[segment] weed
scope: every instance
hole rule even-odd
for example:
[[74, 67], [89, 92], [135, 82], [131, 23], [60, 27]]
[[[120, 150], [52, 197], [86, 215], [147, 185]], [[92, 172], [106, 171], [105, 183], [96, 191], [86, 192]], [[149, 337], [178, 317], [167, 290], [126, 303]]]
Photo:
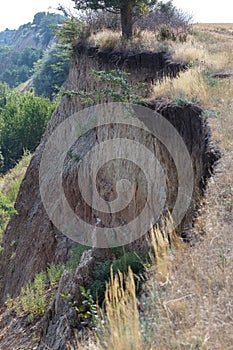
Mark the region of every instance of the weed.
[[67, 152], [67, 156], [71, 159], [76, 162], [79, 162], [81, 158], [80, 159], [80, 155], [76, 154], [75, 154], [71, 151], [70, 150]]
[[50, 265], [47, 270], [47, 275], [44, 271], [36, 275], [33, 282], [29, 283], [21, 289], [20, 295], [15, 299], [11, 299], [9, 295], [7, 296], [6, 305], [10, 311], [14, 311], [17, 316], [28, 315], [28, 321], [33, 322], [35, 317], [44, 315], [45, 311], [51, 300], [54, 292], [50, 293], [50, 297], [48, 297], [47, 292], [49, 288], [53, 288], [57, 286], [58, 281], [62, 274], [64, 270], [64, 265]]
[[57, 265], [51, 264], [47, 269], [47, 273], [50, 284], [52, 287], [57, 286], [60, 279], [64, 271], [65, 267], [63, 264], [59, 264]]
[[97, 320], [97, 306], [89, 288], [87, 291], [85, 288], [81, 286], [80, 288], [82, 297], [83, 297], [82, 305], [78, 307], [76, 307], [76, 311], [78, 312], [78, 316], [82, 325], [87, 325], [88, 323], [91, 327], [95, 327]]
[[15, 251], [18, 245], [18, 240], [12, 240], [10, 244], [11, 248], [12, 247]]

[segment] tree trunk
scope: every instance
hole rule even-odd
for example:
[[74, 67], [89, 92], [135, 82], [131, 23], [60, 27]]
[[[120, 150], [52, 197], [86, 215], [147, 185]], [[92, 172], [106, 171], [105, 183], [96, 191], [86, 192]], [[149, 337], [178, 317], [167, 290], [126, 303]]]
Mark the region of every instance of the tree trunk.
[[131, 0], [127, 0], [122, 4], [121, 11], [121, 21], [122, 31], [122, 35], [124, 39], [128, 39], [132, 38], [133, 32], [133, 4]]

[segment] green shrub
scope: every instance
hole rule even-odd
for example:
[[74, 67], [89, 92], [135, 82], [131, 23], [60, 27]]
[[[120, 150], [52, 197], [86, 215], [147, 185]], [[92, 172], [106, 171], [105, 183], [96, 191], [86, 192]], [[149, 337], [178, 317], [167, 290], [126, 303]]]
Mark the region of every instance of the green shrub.
[[14, 311], [18, 317], [19, 316], [24, 314], [28, 314], [28, 321], [31, 322], [33, 321], [35, 316], [43, 315], [46, 307], [49, 303], [51, 301], [47, 299], [45, 294], [46, 290], [46, 283], [47, 277], [45, 273], [42, 272], [35, 276], [34, 282], [28, 284], [22, 288], [19, 297], [13, 300], [9, 295], [7, 296], [6, 305], [10, 311]]
[[48, 278], [51, 286], [53, 287], [57, 285], [64, 271], [65, 267], [63, 264], [59, 264], [57, 265], [51, 264], [47, 269]]
[[67, 262], [66, 264], [66, 268], [72, 272], [75, 272], [80, 262], [81, 257], [84, 251], [90, 249], [90, 247], [82, 245], [78, 243], [74, 243], [72, 247], [70, 257]]
[[108, 260], [98, 266], [93, 272], [92, 276], [92, 280], [88, 286], [88, 288], [93, 296], [98, 301], [99, 305], [103, 304], [106, 286], [106, 282], [108, 282], [110, 277], [110, 269], [112, 265], [113, 273], [116, 274], [119, 270], [123, 273], [127, 273], [129, 266], [130, 266], [132, 270], [135, 275], [135, 280], [138, 291], [141, 285], [141, 279], [140, 277], [144, 275], [145, 271], [145, 267], [144, 265], [148, 260], [147, 256], [141, 253], [135, 254], [137, 253], [128, 252], [130, 253], [126, 253], [122, 256], [112, 260]]
[[58, 93], [59, 89], [68, 77], [70, 60], [69, 51], [66, 46], [61, 46], [55, 45], [51, 47], [51, 48], [44, 52], [42, 59], [37, 62], [35, 66], [35, 71], [33, 77], [33, 84], [36, 95], [41, 96], [47, 97], [51, 99]]
[[80, 40], [83, 40], [88, 37], [89, 33], [88, 26], [83, 22], [79, 21], [78, 22], [76, 18], [72, 17], [69, 19], [65, 20], [61, 29], [57, 30], [57, 34], [60, 38], [60, 40], [61, 44], [66, 45], [70, 45], [72, 49], [73, 48], [75, 47]]
[[5, 104], [0, 110], [0, 146], [4, 162], [2, 169], [4, 173], [15, 166], [17, 162], [22, 156], [25, 149], [33, 152], [39, 143], [42, 136], [46, 128], [47, 122], [55, 108], [56, 104], [51, 102], [50, 100], [42, 97], [36, 97], [32, 92], [28, 92], [22, 95], [15, 91], [8, 91], [5, 96]]
[[88, 324], [92, 327], [96, 325], [97, 317], [97, 306], [89, 288], [87, 291], [85, 288], [81, 286], [80, 288], [82, 297], [83, 297], [82, 305], [76, 308], [81, 325], [87, 326], [86, 325]]
[[[64, 265], [58, 264], [60, 265], [50, 265], [47, 270], [47, 275], [44, 271], [40, 273], [35, 276], [34, 281], [21, 288], [20, 295], [15, 299], [10, 298], [10, 296], [7, 297], [6, 305], [10, 311], [14, 311], [17, 316], [28, 315], [28, 321], [31, 322], [33, 321], [35, 317], [44, 315], [45, 311], [47, 307], [51, 301], [55, 291], [50, 291], [49, 298], [47, 294], [49, 289], [56, 286], [64, 270]], [[15, 241], [12, 241], [12, 247], [16, 246], [15, 245]]]

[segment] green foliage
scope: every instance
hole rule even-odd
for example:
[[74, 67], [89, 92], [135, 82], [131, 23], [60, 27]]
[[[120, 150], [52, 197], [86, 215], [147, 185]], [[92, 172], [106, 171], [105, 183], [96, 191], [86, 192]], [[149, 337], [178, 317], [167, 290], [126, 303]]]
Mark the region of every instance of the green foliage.
[[[69, 303], [70, 307], [76, 311], [77, 312], [78, 320], [78, 325], [93, 327], [96, 326], [97, 321], [98, 317], [97, 312], [97, 306], [89, 288], [86, 290], [83, 286], [80, 286], [81, 295], [82, 297], [82, 302], [80, 306], [80, 301], [74, 300], [72, 300], [72, 296], [67, 292], [61, 294], [61, 297]], [[72, 327], [76, 326], [77, 322], [76, 320], [72, 320]]]
[[81, 325], [87, 325], [87, 324], [92, 327], [96, 326], [97, 317], [98, 319], [97, 310], [97, 306], [89, 288], [87, 291], [82, 285], [80, 288], [82, 297], [83, 297], [82, 305], [80, 306], [75, 307], [76, 311], [77, 311], [79, 320], [80, 320]]
[[14, 36], [16, 32], [16, 30], [9, 30], [8, 28], [6, 29], [5, 30], [0, 32], [0, 45], [3, 46], [9, 46], [11, 43]]
[[33, 23], [38, 25], [39, 29], [39, 33], [42, 38], [42, 45], [47, 46], [53, 38], [55, 36], [58, 24], [62, 24], [63, 20], [64, 22], [64, 17], [59, 14], [52, 13], [46, 12], [48, 13], [42, 12], [37, 14], [36, 14], [34, 18]]
[[23, 156], [18, 163], [6, 176], [2, 178], [1, 185], [1, 190], [4, 195], [7, 199], [7, 200], [13, 204], [16, 200], [16, 198], [18, 194], [19, 189], [27, 168], [31, 159], [31, 155], [29, 151], [25, 151]]
[[[11, 46], [0, 46], [0, 81], [5, 82], [11, 87], [15, 87], [31, 78], [33, 74], [33, 66], [38, 60], [42, 58], [43, 49], [45, 49], [52, 41], [55, 36], [58, 25], [61, 25], [65, 18], [59, 14], [40, 12], [35, 15], [33, 22], [22, 25], [16, 32], [17, 42], [12, 39]], [[32, 37], [32, 47], [27, 47], [22, 50], [20, 48], [24, 41], [25, 37]]]
[[35, 66], [35, 71], [33, 77], [33, 84], [35, 91], [35, 95], [42, 95], [51, 99], [59, 90], [59, 89], [65, 81], [68, 75], [69, 69], [70, 57], [68, 47], [59, 45], [54, 45], [44, 53], [43, 57]]
[[65, 95], [70, 97], [75, 96], [79, 96], [81, 101], [84, 105], [88, 104], [92, 105], [99, 102], [106, 97], [110, 99], [114, 102], [139, 103], [146, 102], [144, 98], [140, 94], [145, 92], [146, 88], [146, 84], [142, 83], [135, 84], [133, 87], [128, 80], [130, 74], [124, 71], [118, 70], [112, 70], [108, 72], [104, 71], [93, 71], [93, 77], [96, 81], [100, 81], [106, 84], [104, 88], [88, 92], [79, 90], [75, 91], [61, 89], [61, 95]]
[[188, 101], [181, 93], [179, 96], [174, 99], [174, 100], [178, 107], [179, 106], [181, 108], [183, 108], [190, 103]]
[[162, 41], [169, 40], [175, 41], [176, 39], [175, 35], [171, 29], [167, 26], [163, 26], [160, 28], [157, 38], [158, 36], [158, 40]]
[[[101, 264], [93, 271], [92, 280], [88, 287], [92, 295], [94, 295], [100, 306], [103, 302], [105, 293], [106, 285], [110, 277], [110, 269], [112, 265], [114, 276], [119, 270], [123, 273], [127, 273], [129, 266], [130, 266], [134, 274], [139, 276], [144, 274], [145, 270], [144, 264], [147, 260], [147, 257], [141, 253], [137, 254], [128, 252], [130, 253], [126, 253], [122, 256], [112, 260], [108, 260]], [[135, 278], [136, 284], [139, 289], [141, 284], [139, 279]]]
[[[32, 323], [35, 317], [44, 315], [46, 308], [51, 301], [54, 293], [50, 293], [50, 297], [48, 297], [47, 292], [49, 288], [57, 286], [57, 284], [64, 270], [64, 265], [58, 264], [60, 265], [50, 265], [47, 270], [47, 275], [44, 271], [36, 275], [33, 282], [29, 283], [21, 289], [20, 295], [14, 300], [8, 295], [6, 305], [10, 311], [14, 311], [17, 316], [28, 315], [28, 321]], [[16, 243], [12, 243], [13, 246]]]
[[60, 39], [60, 43], [64, 45], [68, 45], [72, 48], [74, 48], [78, 42], [84, 39], [88, 36], [89, 32], [88, 33], [87, 25], [83, 22], [77, 21], [77, 19], [73, 17], [69, 19], [65, 20], [61, 28], [56, 32]]
[[65, 267], [63, 264], [59, 264], [57, 265], [51, 264], [47, 269], [47, 273], [50, 284], [52, 287], [57, 286], [58, 283], [64, 271]]
[[[100, 95], [99, 97], [100, 99], [105, 96], [109, 96], [113, 98], [114, 102], [130, 102], [136, 97], [133, 91], [133, 90], [132, 86], [128, 83], [128, 78], [130, 74], [125, 72], [126, 71], [119, 71], [113, 70], [109, 72], [103, 71], [96, 71], [94, 72], [94, 76], [97, 80], [105, 82], [106, 84], [110, 83], [111, 85], [109, 89], [108, 85], [104, 90], [100, 91]], [[118, 91], [117, 87], [118, 88], [119, 86], [120, 90]]]
[[[30, 91], [22, 95], [15, 91], [8, 91], [4, 97], [4, 105], [0, 110], [0, 144], [2, 155], [4, 159], [4, 164], [1, 171], [5, 172], [14, 167], [17, 162], [23, 154], [25, 149], [33, 152], [37, 146], [45, 129], [48, 120], [55, 108], [55, 103], [51, 103], [50, 100], [42, 97], [35, 97]], [[1, 100], [1, 87], [0, 89], [0, 102]]]
[[133, 26], [133, 16], [136, 15], [136, 16], [148, 14], [150, 8], [152, 8], [157, 2], [157, 0], [98, 0], [91, 0], [87, 1], [79, 0], [72, 0], [75, 2], [77, 10], [86, 10], [90, 9], [96, 11], [101, 10], [105, 10], [116, 13], [120, 13], [121, 18], [122, 30], [122, 36], [127, 39], [131, 39], [133, 32], [132, 30]]
[[136, 8], [140, 8], [140, 11], [143, 12], [148, 11], [148, 8], [152, 7], [158, 2], [155, 0], [130, 0], [132, 1], [126, 0], [96, 0], [90, 0], [86, 1], [80, 0], [73, 0], [75, 3], [77, 9], [82, 10], [86, 10], [91, 9], [96, 11], [99, 10], [107, 10], [119, 12], [122, 8], [127, 2], [131, 2], [133, 7]]
[[79, 154], [77, 154], [71, 153], [73, 152], [69, 150], [67, 153], [67, 156], [71, 159], [76, 162], [79, 162], [80, 160], [81, 159]]
[[21, 160], [12, 171], [0, 180], [1, 193], [0, 194], [0, 239], [11, 217], [18, 212], [14, 209], [14, 205], [19, 189], [20, 185], [24, 176], [25, 172], [31, 158], [30, 154], [26, 153]]
[[46, 281], [47, 277], [46, 274], [42, 272], [35, 276], [34, 282], [30, 283], [21, 289], [20, 295], [15, 300], [11, 299], [9, 294], [7, 298], [6, 305], [10, 311], [15, 311], [17, 316], [24, 314], [28, 314], [28, 318], [29, 322], [32, 322], [36, 316], [43, 315], [45, 311], [46, 306], [47, 306], [50, 300], [47, 300], [45, 295], [46, 287]]
[[15, 251], [18, 245], [18, 240], [14, 240], [12, 241], [11, 241], [10, 245]]
[[0, 238], [1, 236], [3, 231], [4, 231], [9, 220], [13, 215], [17, 213], [15, 209], [14, 208], [14, 204], [11, 202], [9, 200], [6, 196], [1, 193], [0, 194]]
[[209, 71], [205, 71], [204, 73], [205, 79], [206, 77], [207, 82], [210, 87], [219, 86], [219, 87], [224, 84], [224, 83], [225, 82], [220, 79], [212, 75], [214, 74]]
[[168, 41], [170, 40], [176, 42], [174, 41], [179, 41], [183, 43], [186, 42], [188, 33], [188, 29], [186, 29], [186, 31], [179, 33], [180, 32], [176, 30], [176, 31], [169, 25], [162, 25], [159, 29], [158, 33], [157, 38], [159, 41]]
[[90, 249], [90, 247], [84, 246], [78, 243], [74, 243], [72, 247], [71, 254], [70, 258], [69, 259], [66, 264], [66, 268], [71, 271], [74, 272], [75, 272], [80, 262], [81, 257], [84, 251]]
[[27, 81], [32, 75], [32, 70], [34, 62], [35, 62], [42, 57], [42, 49], [38, 49], [31, 47], [26, 47], [21, 53], [13, 47], [4, 46], [0, 46], [0, 81], [5, 82], [11, 87], [15, 87], [21, 83]]

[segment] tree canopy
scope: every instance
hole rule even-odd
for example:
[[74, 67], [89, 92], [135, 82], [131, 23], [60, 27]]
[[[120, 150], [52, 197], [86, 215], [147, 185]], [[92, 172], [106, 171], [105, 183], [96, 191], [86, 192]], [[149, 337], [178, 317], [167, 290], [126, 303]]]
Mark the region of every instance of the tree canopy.
[[133, 33], [133, 17], [135, 12], [140, 13], [145, 13], [157, 3], [157, 0], [90, 0], [86, 1], [82, 0], [74, 0], [77, 10], [86, 10], [91, 9], [96, 11], [100, 10], [104, 10], [109, 11], [115, 13], [120, 13], [121, 18], [122, 36], [127, 39], [131, 38]]
[[53, 45], [51, 48], [44, 52], [42, 59], [37, 62], [35, 66], [35, 72], [33, 76], [33, 86], [37, 96], [43, 95], [42, 96], [50, 98], [52, 100], [54, 96], [65, 81], [68, 75], [69, 69], [70, 58], [68, 49], [64, 46], [60, 45]]
[[6, 84], [0, 84], [0, 173], [5, 173], [14, 166], [24, 153], [24, 149], [33, 152], [39, 143], [42, 135], [45, 130], [48, 120], [50, 117], [56, 106], [56, 102], [52, 102], [47, 98], [34, 96], [33, 92], [29, 92], [22, 94], [15, 90], [11, 90]]

